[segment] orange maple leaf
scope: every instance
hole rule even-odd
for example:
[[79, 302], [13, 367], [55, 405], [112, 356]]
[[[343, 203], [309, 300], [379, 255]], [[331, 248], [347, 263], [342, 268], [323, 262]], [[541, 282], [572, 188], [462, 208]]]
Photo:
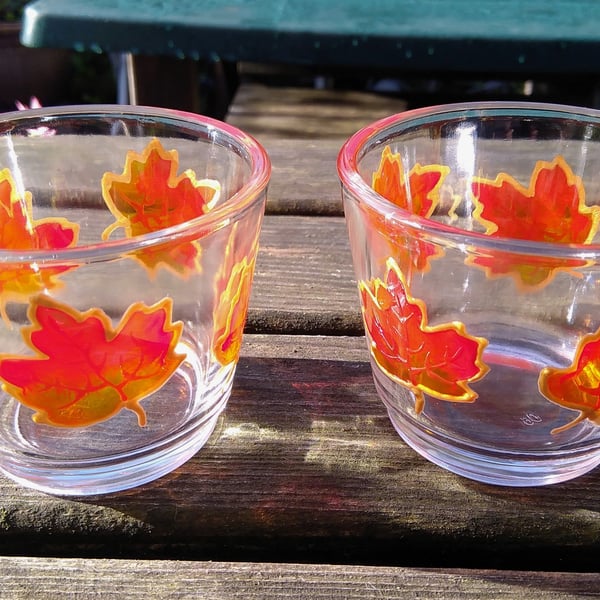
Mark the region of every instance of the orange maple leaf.
[[215, 328], [215, 338], [214, 351], [218, 360], [224, 365], [238, 360], [241, 345], [251, 288], [252, 276], [254, 268], [254, 261], [250, 261], [245, 257], [235, 264], [219, 296], [214, 316]]
[[[587, 207], [585, 203], [585, 190], [581, 179], [575, 175], [564, 159], [558, 155], [552, 162], [538, 161], [532, 173], [529, 185], [526, 189], [507, 173], [501, 173], [493, 180], [474, 178], [472, 188], [475, 204], [473, 217], [483, 225], [490, 236], [559, 244], [590, 244], [596, 234], [600, 220], [600, 206]], [[488, 276], [512, 275], [518, 283], [526, 288], [545, 286], [552, 279], [558, 270], [568, 270], [586, 265], [585, 261], [552, 259], [500, 252], [495, 252], [487, 256], [479, 256], [468, 261], [485, 269]]]
[[[128, 151], [123, 174], [105, 173], [102, 179], [102, 193], [107, 206], [117, 220], [103, 231], [102, 238], [106, 240], [117, 228], [123, 228], [127, 237], [142, 235], [187, 222], [209, 212], [218, 202], [220, 195], [220, 183], [210, 179], [197, 180], [194, 172], [190, 168], [178, 176], [179, 157], [176, 150], [166, 151], [158, 139], [153, 139], [141, 154]], [[199, 270], [200, 247], [196, 240], [180, 241], [141, 251], [134, 256], [153, 273], [161, 264], [182, 275]]]
[[[399, 153], [393, 153], [388, 145], [383, 150], [378, 169], [372, 176], [372, 188], [379, 194], [397, 206], [410, 212], [415, 215], [428, 218], [433, 214], [440, 202], [440, 191], [443, 181], [450, 170], [447, 166], [415, 164], [406, 177]], [[370, 219], [374, 226], [391, 245], [394, 257], [403, 268], [411, 265], [418, 271], [426, 270], [432, 258], [440, 257], [443, 253], [441, 249], [430, 243], [418, 239], [398, 223], [388, 220], [381, 214], [370, 211]]]
[[31, 326], [23, 328], [22, 335], [28, 346], [36, 352], [36, 356], [0, 355], [0, 377], [4, 382], [2, 388], [22, 403], [36, 411], [33, 417], [34, 422], [65, 427], [83, 427], [108, 419], [126, 407], [137, 414], [139, 426], [144, 426], [146, 422], [145, 412], [139, 402], [162, 386], [171, 376], [186, 356], [174, 352], [183, 328], [181, 322], [171, 322], [172, 301], [167, 298], [149, 307], [139, 301], [130, 306], [115, 329], [102, 309], [94, 308], [82, 313], [69, 306], [41, 295], [32, 300], [29, 311]]
[[238, 360], [243, 334], [251, 288], [257, 246], [255, 242], [251, 247], [251, 257], [245, 255], [240, 261], [234, 262], [235, 228], [226, 250], [226, 255], [223, 266], [216, 282], [216, 290], [217, 302], [213, 316], [215, 331], [215, 340], [213, 348], [216, 357], [223, 366]]
[[[33, 219], [32, 196], [28, 191], [20, 194], [9, 170], [4, 168], [0, 173], [0, 249], [21, 251], [65, 248], [76, 245], [80, 226], [63, 218], [48, 218], [37, 220]], [[7, 262], [0, 268], [0, 314], [5, 322], [10, 323], [6, 311], [6, 306], [9, 301], [26, 302], [32, 295], [55, 288], [59, 285], [57, 275], [74, 267], [47, 267], [42, 264], [19, 264]]]
[[392, 153], [390, 147], [386, 146], [383, 151], [378, 169], [374, 174], [372, 180], [372, 186], [374, 190], [389, 201], [413, 214], [427, 218], [431, 216], [440, 202], [439, 191], [444, 178], [450, 171], [449, 167], [435, 164], [423, 166], [418, 163], [413, 166], [408, 174], [407, 182], [399, 153]]
[[459, 402], [473, 402], [478, 396], [467, 384], [481, 379], [490, 370], [481, 358], [488, 340], [467, 334], [463, 322], [453, 322], [429, 327], [425, 303], [410, 296], [404, 276], [392, 258], [387, 261], [387, 273], [384, 281], [378, 278], [359, 282], [363, 315], [371, 341], [371, 353], [378, 364], [385, 372], [412, 391], [415, 396], [415, 412], [420, 413], [424, 406], [424, 392], [440, 400]]
[[243, 223], [237, 221], [231, 228], [225, 249], [222, 263], [214, 283], [216, 303], [213, 310], [213, 320], [214, 334], [212, 346], [215, 357], [223, 366], [238, 361], [245, 326], [258, 247], [260, 228], [254, 228], [254, 235], [248, 235], [248, 231], [243, 229]]
[[551, 433], [557, 433], [567, 430], [586, 419], [600, 426], [600, 328], [595, 333], [584, 336], [579, 342], [572, 365], [563, 369], [559, 368], [547, 367], [541, 371], [538, 381], [540, 392], [551, 401], [563, 407], [581, 411], [575, 419], [563, 426], [554, 429]]

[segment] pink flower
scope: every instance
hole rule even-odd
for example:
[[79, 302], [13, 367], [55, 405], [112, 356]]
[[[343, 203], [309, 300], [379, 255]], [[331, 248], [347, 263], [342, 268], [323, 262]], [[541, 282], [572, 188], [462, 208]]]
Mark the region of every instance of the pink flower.
[[[27, 110], [41, 108], [42, 106], [38, 98], [34, 96], [31, 96], [29, 106], [24, 104], [18, 100], [15, 101], [15, 105], [19, 111], [25, 111]], [[42, 137], [47, 136], [51, 136], [55, 134], [55, 130], [44, 126], [40, 126], [40, 127], [32, 129], [27, 130], [29, 136], [38, 136]]]
[[32, 109], [41, 108], [42, 106], [38, 98], [34, 96], [31, 96], [29, 106], [24, 104], [18, 100], [15, 101], [15, 104], [18, 110], [20, 111]]

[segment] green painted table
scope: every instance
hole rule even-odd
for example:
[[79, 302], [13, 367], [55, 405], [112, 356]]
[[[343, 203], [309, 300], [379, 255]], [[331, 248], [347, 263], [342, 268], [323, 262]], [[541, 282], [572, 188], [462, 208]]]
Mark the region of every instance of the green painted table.
[[[132, 56], [157, 55], [192, 60], [204, 59], [231, 62], [245, 61], [359, 68], [390, 68], [402, 73], [422, 74], [477, 73], [488, 76], [514, 74], [527, 78], [537, 75], [597, 75], [600, 62], [600, 3], [594, 0], [357, 0], [304, 0], [297, 2], [281, 0], [144, 0], [38, 0], [28, 5], [24, 15], [22, 41], [26, 46], [75, 48], [128, 54]], [[164, 62], [153, 75], [166, 87], [186, 74]], [[129, 85], [134, 87], [130, 68]]]
[[139, 0], [132, 2], [117, 0], [39, 0], [26, 7], [22, 40], [28, 46], [52, 46], [192, 57], [220, 56], [223, 60], [376, 66], [391, 66], [409, 70], [430, 71], [443, 70], [497, 72], [597, 72], [600, 47], [600, 4], [594, 0], [452, 0], [346, 0], [339, 2], [328, 0], [304, 0], [297, 2], [282, 0]]

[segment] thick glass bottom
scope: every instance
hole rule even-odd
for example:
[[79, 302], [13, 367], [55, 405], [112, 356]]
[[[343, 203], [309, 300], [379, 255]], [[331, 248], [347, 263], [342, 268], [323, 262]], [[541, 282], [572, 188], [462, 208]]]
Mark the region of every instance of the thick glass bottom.
[[214, 366], [207, 371], [201, 368], [201, 359], [187, 348], [187, 358], [168, 383], [141, 403], [147, 415], [147, 426], [138, 427], [137, 416], [132, 411], [123, 410], [113, 418], [90, 427], [74, 429], [60, 428], [33, 423], [31, 417], [33, 411], [6, 396], [1, 404], [0, 424], [2, 423], [0, 455], [0, 472], [20, 484], [52, 494], [77, 496], [103, 494], [132, 488], [154, 480], [172, 471], [188, 460], [203, 447], [213, 431], [230, 395], [235, 366], [221, 367]]
[[378, 393], [384, 402], [394, 427], [407, 444], [432, 462], [455, 473], [481, 482], [510, 486], [535, 486], [561, 482], [580, 476], [600, 464], [600, 427], [586, 419], [569, 426], [579, 415], [579, 411], [571, 410], [550, 401], [541, 394], [538, 387], [539, 373], [543, 367], [568, 364], [572, 350], [556, 351], [565, 345], [549, 331], [513, 327], [505, 324], [489, 323], [484, 333], [490, 341], [483, 357], [491, 369], [485, 378], [471, 386], [480, 396], [473, 402], [454, 402], [425, 396], [425, 404], [421, 413], [415, 414], [415, 398], [412, 392], [383, 371], [372, 361], [374, 378]]

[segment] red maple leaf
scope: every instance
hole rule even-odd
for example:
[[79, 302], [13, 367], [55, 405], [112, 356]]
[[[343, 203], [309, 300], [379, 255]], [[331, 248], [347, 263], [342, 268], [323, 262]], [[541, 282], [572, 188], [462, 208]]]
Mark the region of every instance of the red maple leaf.
[[[123, 174], [105, 173], [102, 179], [102, 191], [104, 200], [117, 220], [103, 231], [102, 239], [108, 239], [114, 230], [123, 228], [127, 237], [142, 235], [187, 222], [209, 212], [220, 199], [220, 183], [209, 179], [197, 180], [194, 172], [189, 169], [177, 176], [179, 158], [176, 150], [166, 151], [158, 140], [154, 138], [140, 155], [130, 150], [127, 154]], [[146, 248], [134, 256], [152, 272], [163, 265], [182, 275], [199, 269], [200, 247], [196, 240], [163, 244], [157, 248]]]
[[219, 294], [214, 314], [215, 332], [214, 352], [218, 360], [224, 365], [238, 360], [246, 317], [251, 288], [252, 276], [254, 268], [254, 261], [250, 261], [245, 257], [234, 265], [227, 279], [223, 279], [220, 284], [222, 288]]
[[[217, 302], [213, 311], [214, 333], [213, 351], [217, 359], [221, 364], [225, 365], [238, 360], [240, 351], [250, 295], [256, 257], [258, 249], [258, 239], [261, 229], [257, 229], [254, 237], [248, 236], [247, 232], [241, 231], [240, 223], [236, 222], [232, 228], [227, 244], [223, 261], [215, 282], [215, 295]], [[244, 243], [240, 245], [240, 236], [243, 236]]]
[[408, 181], [405, 175], [400, 155], [391, 151], [390, 147], [386, 146], [383, 150], [379, 166], [372, 179], [372, 186], [375, 191], [394, 204], [416, 215], [428, 218], [432, 215], [439, 202], [439, 189], [444, 177], [449, 173], [449, 168], [441, 165], [429, 165], [423, 166], [418, 163], [413, 166], [408, 174]]
[[[5, 169], [0, 172], [0, 248], [4, 250], [32, 250], [61, 249], [73, 246], [77, 243], [79, 226], [63, 218], [48, 218], [37, 220], [33, 218], [32, 196], [30, 192], [19, 193], [9, 170]], [[16, 263], [5, 262], [0, 269], [0, 313], [5, 322], [10, 322], [6, 313], [6, 304], [11, 301], [27, 302], [31, 296], [57, 287], [59, 283], [56, 277], [61, 273], [74, 267], [48, 266], [42, 264]]]
[[145, 412], [139, 402], [162, 386], [172, 375], [185, 357], [175, 352], [183, 324], [171, 322], [172, 300], [165, 299], [149, 307], [140, 302], [131, 305], [115, 329], [104, 312], [96, 307], [83, 313], [42, 295], [34, 299], [30, 306], [29, 315], [32, 325], [23, 329], [22, 334], [27, 345], [36, 352], [36, 356], [0, 355], [0, 378], [4, 381], [3, 389], [25, 405], [37, 411], [33, 416], [35, 422], [65, 427], [83, 427], [108, 419], [125, 407], [137, 414], [140, 427], [146, 424]]
[[[538, 161], [532, 173], [529, 185], [526, 189], [507, 173], [501, 173], [493, 180], [474, 178], [472, 188], [475, 204], [474, 218], [480, 221], [490, 236], [559, 244], [589, 244], [595, 236], [600, 220], [600, 207], [585, 205], [585, 191], [581, 179], [575, 175], [564, 159], [558, 156], [552, 162]], [[498, 252], [494, 252], [487, 256], [479, 256], [468, 262], [484, 268], [489, 276], [512, 275], [523, 287], [537, 287], [545, 285], [553, 278], [557, 270], [568, 270], [585, 265], [585, 261], [556, 259]]]
[[[440, 191], [442, 183], [449, 171], [448, 167], [440, 165], [425, 165], [415, 164], [406, 177], [399, 153], [392, 152], [387, 145], [383, 150], [378, 169], [372, 176], [372, 189], [397, 206], [421, 217], [428, 218], [433, 214], [440, 202]], [[396, 261], [404, 268], [410, 265], [418, 271], [426, 270], [431, 259], [443, 255], [443, 250], [430, 243], [416, 238], [414, 233], [407, 231], [404, 226], [374, 211], [370, 211], [369, 220], [387, 242]]]
[[481, 358], [488, 340], [468, 335], [463, 323], [455, 322], [429, 326], [426, 305], [421, 301], [410, 296], [405, 279], [394, 260], [388, 259], [385, 281], [378, 279], [359, 282], [363, 314], [367, 330], [371, 339], [371, 352], [379, 366], [392, 377], [415, 394], [415, 410], [418, 414], [424, 408], [424, 392], [438, 399], [459, 402], [473, 402], [478, 395], [467, 385], [482, 378], [489, 370]]
[[538, 382], [539, 388], [542, 394], [551, 401], [563, 407], [581, 411], [579, 415], [569, 423], [553, 430], [552, 433], [557, 433], [569, 429], [578, 423], [586, 419], [600, 426], [600, 328], [594, 333], [583, 337], [580, 341], [573, 361], [571, 366], [563, 369], [559, 368], [547, 367], [541, 371]]

